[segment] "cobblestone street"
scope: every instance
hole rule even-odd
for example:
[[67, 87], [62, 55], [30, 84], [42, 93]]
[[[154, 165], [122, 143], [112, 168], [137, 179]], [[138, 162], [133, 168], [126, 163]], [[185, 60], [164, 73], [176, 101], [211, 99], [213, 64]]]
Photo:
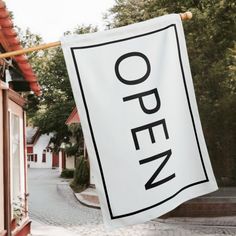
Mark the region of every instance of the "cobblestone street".
[[100, 210], [86, 207], [80, 204], [73, 194], [66, 180], [60, 179], [58, 170], [46, 169], [29, 169], [29, 190], [30, 194], [29, 203], [30, 216], [33, 221], [32, 228], [32, 232], [33, 236], [61, 236], [72, 236], [77, 235], [82, 236], [86, 235], [97, 236], [137, 236], [168, 236], [203, 235], [209, 236], [214, 235], [236, 235], [236, 217], [207, 218], [198, 218], [194, 219], [188, 218], [172, 218], [164, 220], [162, 219], [155, 220], [145, 223], [108, 232], [105, 229], [102, 222], [102, 216]]

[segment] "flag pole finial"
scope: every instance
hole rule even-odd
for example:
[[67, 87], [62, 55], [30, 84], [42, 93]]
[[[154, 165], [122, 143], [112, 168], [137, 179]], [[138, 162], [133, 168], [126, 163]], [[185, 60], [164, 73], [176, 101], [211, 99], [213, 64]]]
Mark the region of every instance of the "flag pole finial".
[[188, 12], [180, 13], [181, 20], [183, 20], [183, 21], [192, 19], [192, 15], [193, 16], [191, 12], [190, 11], [186, 11]]

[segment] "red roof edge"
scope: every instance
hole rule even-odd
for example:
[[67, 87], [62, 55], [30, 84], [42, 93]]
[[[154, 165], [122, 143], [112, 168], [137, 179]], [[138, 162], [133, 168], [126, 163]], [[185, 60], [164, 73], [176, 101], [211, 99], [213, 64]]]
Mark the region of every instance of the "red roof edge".
[[78, 112], [76, 106], [72, 111], [65, 123], [67, 125], [69, 125], [73, 123], [80, 123], [80, 120]]
[[[3, 38], [5, 42], [4, 45], [2, 45], [7, 52], [12, 51], [19, 50], [23, 49], [20, 43], [20, 41], [15, 30], [14, 29], [14, 25], [7, 9], [4, 1], [0, 0], [0, 38]], [[24, 53], [23, 55], [16, 56], [13, 58], [16, 62], [22, 73], [24, 77], [29, 83], [31, 89], [35, 94], [39, 96], [41, 93], [41, 89], [36, 77], [31, 66], [28, 61], [27, 57]]]

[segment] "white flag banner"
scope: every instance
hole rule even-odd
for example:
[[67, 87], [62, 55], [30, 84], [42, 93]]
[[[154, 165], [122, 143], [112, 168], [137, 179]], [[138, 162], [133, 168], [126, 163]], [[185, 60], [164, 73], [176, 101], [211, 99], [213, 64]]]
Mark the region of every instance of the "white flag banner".
[[104, 222], [110, 228], [143, 222], [160, 216], [175, 208], [182, 203], [188, 200], [217, 190], [217, 186], [212, 169], [203, 135], [196, 102], [189, 64], [181, 19], [179, 15], [173, 14], [131, 25], [106, 31], [82, 35], [68, 36], [62, 38], [62, 46], [73, 91], [74, 96], [80, 116], [91, 165], [94, 172], [96, 188], [99, 196]]

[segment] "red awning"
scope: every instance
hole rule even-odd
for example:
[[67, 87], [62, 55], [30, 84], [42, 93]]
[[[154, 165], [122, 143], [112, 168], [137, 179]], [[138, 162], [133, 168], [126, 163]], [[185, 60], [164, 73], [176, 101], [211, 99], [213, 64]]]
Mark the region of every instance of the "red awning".
[[[0, 0], [0, 41], [2, 45], [6, 52], [18, 50], [23, 49], [17, 36], [17, 34], [15, 30], [14, 31], [14, 26], [4, 1]], [[22, 74], [26, 81], [28, 81], [31, 89], [36, 95], [40, 95], [40, 93], [41, 89], [36, 77], [31, 66], [28, 61], [26, 55], [20, 55], [13, 58], [16, 62], [22, 73]]]

